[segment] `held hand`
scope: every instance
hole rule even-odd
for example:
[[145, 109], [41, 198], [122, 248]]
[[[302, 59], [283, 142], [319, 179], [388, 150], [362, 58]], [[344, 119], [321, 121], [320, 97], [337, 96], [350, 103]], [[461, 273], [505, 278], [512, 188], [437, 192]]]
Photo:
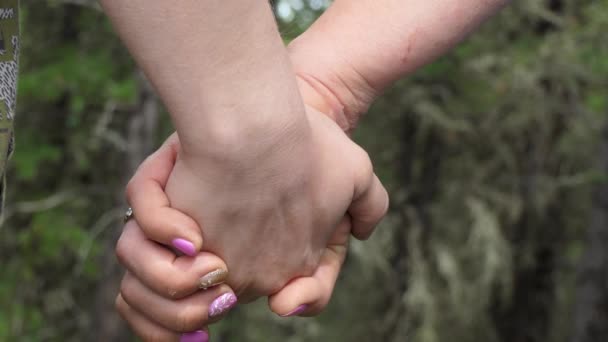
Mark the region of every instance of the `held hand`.
[[[130, 202], [134, 204], [136, 217], [128, 221], [117, 244], [116, 252], [119, 260], [127, 270], [120, 287], [120, 292], [116, 299], [116, 308], [138, 336], [145, 341], [178, 341], [182, 333], [189, 333], [181, 336], [183, 340], [203, 342], [208, 340], [208, 332], [199, 329], [208, 324], [221, 318], [236, 300], [233, 292], [224, 282], [228, 273], [226, 264], [219, 258], [209, 253], [197, 253], [201, 245], [200, 228], [192, 219], [176, 210], [169, 207], [169, 202], [163, 190], [174, 164], [179, 148], [178, 136], [172, 135], [159, 150], [146, 159], [138, 169], [129, 186], [127, 192]], [[193, 256], [179, 256], [156, 242], [165, 244]], [[144, 222], [145, 232], [152, 240], [145, 236], [138, 221]], [[159, 220], [150, 220], [152, 211]], [[137, 190], [145, 188], [145, 193]]]
[[[230, 268], [228, 283], [236, 292], [242, 303], [276, 293], [294, 278], [312, 275], [339, 224], [348, 213], [352, 217], [353, 229], [364, 232], [370, 231], [385, 214], [388, 204], [388, 195], [374, 174], [368, 155], [347, 137], [337, 125], [325, 115], [311, 108], [307, 108], [308, 128], [295, 139], [290, 139], [277, 143], [276, 150], [259, 162], [252, 161], [248, 156], [244, 156], [244, 165], [233, 159], [200, 162], [179, 156], [168, 182], [166, 190], [172, 205], [203, 225], [204, 249], [221, 257]], [[249, 143], [244, 139], [242, 146]]]
[[[132, 274], [125, 277], [117, 303], [118, 309], [139, 336], [147, 340], [151, 336], [170, 336], [175, 340], [183, 332], [193, 330], [217, 319], [209, 316], [209, 306], [220, 291], [223, 295], [231, 291], [226, 287], [220, 287], [211, 294], [196, 293], [191, 295], [202, 284], [200, 279], [204, 279], [203, 270], [191, 269], [181, 269], [190, 274], [179, 274], [180, 268], [174, 271], [170, 262], [155, 262], [164, 259], [175, 260], [173, 264], [187, 257], [176, 258], [169, 252], [151, 242], [139, 231], [139, 227], [132, 222], [124, 231], [117, 248], [119, 258]], [[187, 216], [169, 207], [167, 199], [162, 190], [175, 160], [179, 147], [177, 137], [173, 134], [161, 148], [144, 162], [128, 185], [129, 202], [133, 204], [137, 219], [146, 229], [146, 233], [157, 241], [169, 245], [177, 239], [200, 242], [200, 231]], [[322, 253], [321, 260], [311, 277], [301, 277], [293, 280], [279, 292], [270, 298], [271, 309], [279, 315], [314, 315], [320, 312], [328, 302], [345, 255], [351, 225], [350, 216], [345, 214]], [[204, 257], [211, 261], [206, 263], [207, 269], [218, 262], [208, 253], [198, 254], [195, 260]], [[151, 245], [155, 249], [135, 247]]]
[[[202, 243], [200, 228], [191, 218], [170, 207], [170, 203], [164, 192], [164, 188], [175, 161], [180, 146], [176, 135], [172, 135], [165, 144], [142, 165], [129, 184], [128, 191], [129, 202], [139, 214], [137, 219], [146, 236], [153, 240], [175, 248], [175, 241], [190, 241], [182, 251], [188, 255], [191, 249], [200, 250]], [[351, 231], [351, 216], [344, 215], [322, 254], [319, 264], [310, 277], [301, 277], [294, 279], [278, 292], [270, 297], [270, 308], [279, 315], [297, 315], [308, 316], [317, 314], [324, 309], [329, 300], [347, 250], [348, 236]], [[155, 309], [144, 305], [141, 312], [131, 309], [122, 297], [128, 296], [127, 290], [117, 300], [118, 307], [132, 327], [140, 337], [147, 336], [152, 332], [159, 332], [176, 338], [186, 325], [199, 327], [209, 322], [201, 313], [208, 309], [209, 303], [198, 301], [196, 305], [186, 303], [190, 298], [185, 295], [191, 292], [187, 288], [197, 285], [195, 280], [183, 281], [175, 277], [165, 277], [157, 280], [156, 285], [168, 289], [178, 289], [179, 296], [171, 296], [165, 291], [155, 295], [170, 300], [180, 300], [181, 311], [177, 313], [182, 319], [181, 323], [170, 323], [163, 319], [166, 314], [161, 308]], [[356, 113], [353, 109], [359, 106], [367, 107], [359, 99], [343, 95], [348, 85], [331, 83], [332, 75], [329, 70], [310, 70], [307, 77], [298, 77], [298, 85], [306, 103], [314, 107], [333, 120], [344, 130], [351, 130], [357, 122], [345, 113]], [[372, 234], [375, 219], [369, 216], [371, 212], [365, 207], [366, 201], [360, 199], [357, 204], [352, 204], [351, 212], [361, 221], [352, 232], [357, 238], [364, 239]], [[124, 248], [119, 245], [119, 253], [124, 255], [122, 259], [135, 258], [137, 254], [147, 257], [139, 251], [128, 248], [128, 244], [123, 244]], [[154, 287], [146, 277], [141, 277], [140, 281], [143, 286]], [[131, 234], [131, 236], [146, 240], [142, 234]], [[376, 196], [387, 204], [387, 197]], [[362, 96], [371, 102], [374, 96]], [[369, 192], [361, 198], [370, 197]], [[142, 272], [154, 272], [151, 270], [142, 270]], [[381, 186], [374, 186], [369, 188], [381, 188]], [[198, 306], [198, 310], [190, 310]]]

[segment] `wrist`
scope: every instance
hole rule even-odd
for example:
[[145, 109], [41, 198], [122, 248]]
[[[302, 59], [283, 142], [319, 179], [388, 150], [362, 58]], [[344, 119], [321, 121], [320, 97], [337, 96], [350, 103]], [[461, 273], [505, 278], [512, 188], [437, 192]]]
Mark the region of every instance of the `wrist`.
[[271, 165], [288, 153], [293, 153], [300, 146], [304, 145], [310, 138], [310, 129], [306, 116], [285, 116], [267, 120], [250, 120], [246, 119], [236, 120], [229, 119], [221, 120], [212, 120], [199, 135], [188, 135], [184, 139], [180, 132], [181, 150], [180, 159], [193, 168], [202, 167], [207, 168], [211, 167], [219, 171], [237, 169], [252, 169], [260, 165]]
[[[367, 82], [364, 76], [362, 75], [342, 57], [327, 49], [323, 49], [315, 45], [315, 40], [304, 33], [289, 45], [288, 49], [296, 75], [299, 87], [306, 104], [332, 118], [345, 132], [350, 133], [356, 128], [360, 118], [369, 108], [380, 92]], [[311, 54], [316, 51], [322, 51], [326, 52], [313, 58]]]

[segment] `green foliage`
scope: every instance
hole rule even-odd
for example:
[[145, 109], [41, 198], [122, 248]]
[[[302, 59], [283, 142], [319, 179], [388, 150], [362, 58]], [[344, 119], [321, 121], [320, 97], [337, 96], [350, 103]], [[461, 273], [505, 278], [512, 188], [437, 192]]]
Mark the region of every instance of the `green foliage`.
[[98, 133], [103, 129], [121, 131], [125, 119], [118, 115], [118, 119], [101, 121], [109, 107], [118, 108], [133, 106], [137, 93], [133, 65], [126, 52], [110, 29], [105, 16], [97, 11], [64, 4], [51, 6], [22, 2], [22, 50], [21, 54], [18, 111], [16, 122], [17, 150], [10, 163], [7, 214], [6, 221], [0, 231], [0, 253], [2, 272], [0, 276], [0, 340], [41, 341], [53, 340], [68, 341], [85, 339], [92, 320], [95, 285], [103, 280], [98, 261], [99, 253], [108, 253], [100, 243], [110, 225], [99, 226], [108, 211], [113, 211], [119, 192], [112, 190], [124, 187], [124, 174], [118, 163], [113, 163], [121, 154]]
[[45, 144], [36, 137], [40, 137], [32, 133], [32, 139], [24, 140], [19, 144], [20, 152], [12, 161], [14, 165], [16, 172], [18, 178], [24, 181], [32, 181], [37, 175], [37, 173], [43, 169], [42, 165], [46, 162], [58, 162], [61, 156], [61, 148], [50, 144]]

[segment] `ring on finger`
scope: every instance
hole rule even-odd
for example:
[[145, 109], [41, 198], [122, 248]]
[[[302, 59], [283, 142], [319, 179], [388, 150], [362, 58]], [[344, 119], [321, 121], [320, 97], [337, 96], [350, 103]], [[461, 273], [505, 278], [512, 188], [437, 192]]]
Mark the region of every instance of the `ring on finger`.
[[134, 217], [134, 213], [132, 208], [130, 206], [126, 211], [124, 217], [124, 221], [125, 223], [129, 221], [130, 219]]

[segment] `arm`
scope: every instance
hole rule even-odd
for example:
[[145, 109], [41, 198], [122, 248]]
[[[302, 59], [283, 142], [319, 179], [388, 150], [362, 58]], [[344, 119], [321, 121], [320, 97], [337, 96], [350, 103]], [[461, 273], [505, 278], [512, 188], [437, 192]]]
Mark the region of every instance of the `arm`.
[[336, 0], [330, 8], [303, 34], [291, 43], [289, 48], [294, 66], [304, 89], [302, 94], [317, 93], [315, 107], [324, 112], [332, 112], [334, 118], [343, 129], [350, 131], [356, 126], [360, 116], [383, 90], [396, 81], [445, 53], [472, 32], [482, 23], [510, 1], [506, 0], [479, 1], [475, 0], [357, 0]]
[[[293, 75], [293, 71], [268, 3], [264, 1], [222, 0], [187, 0], [176, 2], [157, 0], [99, 0], [136, 61], [150, 79], [170, 112], [182, 143], [185, 155], [225, 156], [229, 152], [235, 152], [235, 160], [245, 156], [256, 157], [274, 144], [280, 134], [293, 134], [295, 130], [287, 127], [303, 127], [304, 111]], [[239, 150], [245, 137], [256, 140], [256, 152], [250, 144], [247, 152]]]
[[[388, 207], [388, 196], [373, 172], [369, 157], [324, 115], [303, 105], [287, 52], [281, 41], [268, 2], [233, 0], [180, 1], [178, 6], [158, 0], [101, 0], [119, 33], [162, 97], [174, 119], [182, 146], [165, 187], [170, 205], [191, 217], [204, 229], [205, 249], [221, 257], [231, 270], [227, 282], [244, 302], [275, 293], [292, 279], [313, 274], [334, 234], [347, 211], [352, 217], [353, 230], [364, 237], [382, 217]], [[147, 222], [163, 222], [158, 210], [136, 210], [137, 196], [132, 196], [131, 201], [138, 214], [138, 223], [145, 227]]]
[[[403, 18], [396, 21], [401, 24], [398, 31], [382, 15], [393, 14], [400, 9], [402, 15], [407, 9], [397, 1], [385, 0], [395, 8], [380, 6], [376, 17], [370, 15], [371, 1], [349, 2], [342, 0], [336, 0], [334, 6], [308, 31], [292, 43], [290, 52], [300, 79], [299, 86], [307, 105], [319, 109], [322, 113], [335, 119], [343, 128], [347, 128], [339, 115], [341, 110], [352, 115], [353, 122], [357, 122], [358, 116], [381, 90], [392, 82], [431, 60], [448, 49], [477, 25], [486, 17], [497, 10], [499, 6], [479, 7], [477, 12], [473, 11], [474, 7], [469, 8], [476, 16], [460, 17], [449, 23], [438, 21], [430, 14], [422, 17], [411, 14], [418, 19], [430, 22], [424, 24], [435, 39], [417, 40], [411, 44], [411, 49], [404, 48], [410, 58], [402, 60], [391, 55], [402, 50], [404, 45], [398, 45], [399, 37], [410, 32], [416, 32], [415, 27], [421, 25], [420, 21], [409, 21]], [[311, 303], [311, 301], [291, 295], [291, 290], [298, 289], [297, 294], [301, 295], [307, 289], [313, 288], [304, 277], [299, 282], [293, 282], [273, 298], [271, 305], [276, 312], [287, 312], [287, 309], [296, 307], [295, 303]], [[325, 300], [314, 310], [308, 311], [307, 314], [316, 313], [327, 300], [339, 269], [340, 258], [335, 258], [333, 266], [324, 279], [329, 286], [324, 287], [330, 291], [324, 293]], [[379, 66], [378, 71], [383, 73], [384, 77], [379, 77], [378, 85], [366, 87], [365, 78], [376, 79], [373, 68], [369, 70], [363, 67], [359, 70], [359, 65]], [[362, 42], [376, 42], [383, 37], [388, 41], [381, 40], [386, 53], [378, 54], [379, 49], [371, 49]], [[420, 1], [414, 7], [431, 9], [435, 7]], [[339, 169], [348, 170], [357, 168], [345, 166], [334, 168], [322, 168], [326, 170]], [[150, 192], [141, 184], [141, 193]], [[327, 271], [328, 267], [323, 268], [323, 261], [318, 269]], [[474, 20], [473, 24], [467, 25], [466, 20]], [[345, 153], [328, 153], [333, 156], [341, 155]], [[452, 38], [442, 40], [442, 34]], [[334, 146], [338, 144], [333, 142], [324, 146]], [[145, 196], [141, 196], [140, 202], [145, 202]], [[344, 232], [342, 234], [340, 242], [344, 242]], [[446, 44], [441, 46], [437, 40], [442, 41]], [[337, 132], [332, 132], [332, 136], [339, 136]], [[174, 236], [169, 232], [166, 236]], [[351, 36], [358, 36], [350, 40]], [[325, 184], [337, 183], [333, 181]]]

